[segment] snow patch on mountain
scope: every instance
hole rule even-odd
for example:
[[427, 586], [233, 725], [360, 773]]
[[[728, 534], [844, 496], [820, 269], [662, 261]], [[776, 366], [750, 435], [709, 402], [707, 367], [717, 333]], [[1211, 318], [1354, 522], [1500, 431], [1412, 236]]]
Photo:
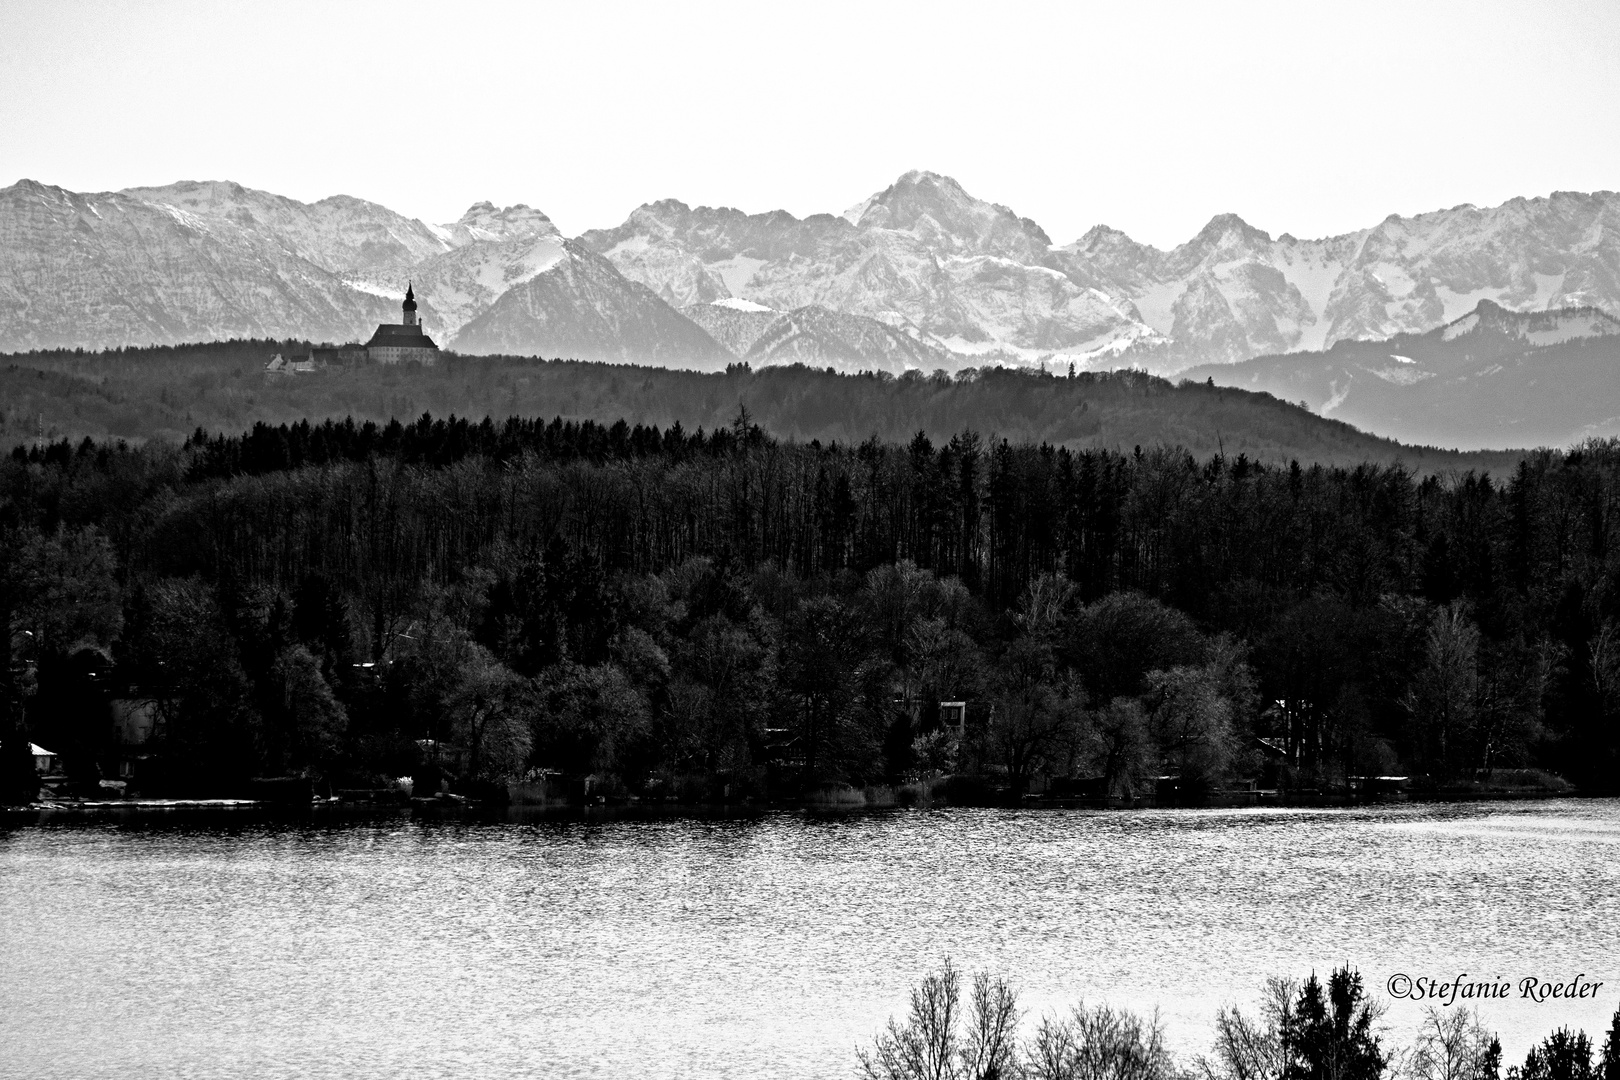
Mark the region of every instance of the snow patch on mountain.
[[[1435, 372], [1404, 367], [1370, 369], [1371, 373], [1386, 382], [1402, 386], [1409, 386], [1435, 377]], [[1415, 363], [1408, 359], [1405, 363]]]
[[757, 313], [774, 312], [772, 308], [736, 297], [728, 297], [712, 301], [710, 305], [737, 311]]
[[353, 290], [396, 302], [403, 301], [405, 294], [404, 290], [392, 286], [361, 280], [345, 279], [343, 283]]

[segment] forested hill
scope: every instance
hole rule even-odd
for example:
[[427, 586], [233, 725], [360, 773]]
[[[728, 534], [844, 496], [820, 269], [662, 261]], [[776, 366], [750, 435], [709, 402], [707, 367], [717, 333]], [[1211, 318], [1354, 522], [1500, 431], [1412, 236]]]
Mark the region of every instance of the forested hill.
[[1217, 453], [1266, 461], [1333, 464], [1400, 463], [1422, 474], [1472, 470], [1509, 473], [1522, 455], [1510, 450], [1465, 453], [1398, 444], [1259, 392], [1169, 382], [1136, 372], [1066, 376], [992, 368], [952, 377], [843, 375], [796, 366], [708, 373], [558, 360], [448, 357], [438, 368], [363, 366], [268, 378], [262, 368], [272, 353], [299, 351], [301, 342], [237, 341], [223, 343], [101, 352], [55, 351], [0, 356], [0, 443], [114, 438], [183, 440], [199, 427], [220, 433], [308, 419], [409, 420], [426, 413], [467, 417], [537, 415], [668, 427], [678, 421], [689, 431], [729, 425], [742, 405], [767, 432], [779, 438], [809, 442], [907, 441], [920, 430], [938, 442], [966, 429], [1012, 441], [1129, 451], [1138, 446], [1181, 445], [1202, 458]]
[[[244, 792], [254, 777], [298, 777], [372, 790], [402, 778], [474, 792], [557, 774], [635, 798], [792, 797], [830, 785], [906, 785], [948, 773], [1017, 798], [1035, 778], [1065, 779], [1129, 801], [1167, 775], [1207, 792], [1235, 785], [1346, 791], [1352, 777], [1414, 775], [1433, 791], [1488, 783], [1553, 790], [1562, 782], [1522, 770], [1551, 769], [1592, 790], [1620, 789], [1620, 441], [1528, 454], [1508, 476], [1414, 476], [1403, 467], [1280, 465], [1151, 445], [1118, 453], [980, 438], [822, 444], [778, 440], [743, 419], [708, 430], [553, 419], [258, 425], [246, 436], [197, 435], [188, 446], [60, 441], [0, 458], [0, 640], [14, 651], [0, 667], [0, 802], [38, 786], [28, 742], [51, 748], [84, 791], [128, 767], [143, 794]], [[111, 701], [148, 701], [159, 726], [132, 762], [112, 739]], [[924, 702], [969, 702], [965, 730], [946, 733]]]

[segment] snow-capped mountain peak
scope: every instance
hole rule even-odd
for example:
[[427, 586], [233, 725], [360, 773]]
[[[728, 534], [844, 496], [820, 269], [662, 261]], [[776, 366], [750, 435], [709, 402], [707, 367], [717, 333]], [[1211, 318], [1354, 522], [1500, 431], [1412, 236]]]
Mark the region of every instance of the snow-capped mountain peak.
[[524, 204], [517, 204], [499, 209], [487, 200], [472, 205], [456, 223], [440, 226], [441, 233], [451, 245], [458, 247], [478, 241], [497, 242], [532, 240], [544, 237], [560, 237], [560, 233], [545, 214]]
[[1268, 233], [1250, 225], [1235, 213], [1222, 213], [1214, 216], [1195, 237], [1191, 244], [1209, 248], [1253, 248], [1272, 244], [1272, 239]]
[[889, 187], [860, 204], [860, 214], [851, 222], [862, 229], [883, 229], [906, 232], [937, 249], [953, 254], [998, 255], [1037, 264], [1052, 244], [1050, 238], [1034, 222], [1021, 218], [1008, 208], [972, 197], [955, 179], [928, 171], [913, 170], [902, 175]]

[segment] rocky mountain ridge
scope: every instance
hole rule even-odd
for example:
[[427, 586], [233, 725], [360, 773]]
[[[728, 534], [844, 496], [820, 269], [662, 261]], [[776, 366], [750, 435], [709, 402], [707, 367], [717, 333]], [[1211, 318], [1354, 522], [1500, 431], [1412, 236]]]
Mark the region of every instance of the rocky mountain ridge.
[[[61, 346], [90, 347], [251, 336], [363, 338], [377, 321], [391, 321], [406, 280], [415, 281], [424, 322], [447, 347], [557, 355], [593, 341], [591, 357], [709, 365], [727, 358], [885, 369], [1044, 364], [1093, 369], [1132, 366], [1158, 372], [1423, 332], [1471, 312], [1482, 299], [1525, 312], [1588, 306], [1620, 312], [1620, 195], [1567, 193], [1388, 219], [1366, 230], [1318, 240], [1273, 237], [1233, 215], [1219, 215], [1186, 244], [1160, 251], [1102, 225], [1060, 246], [1029, 218], [971, 195], [949, 177], [913, 171], [841, 214], [749, 213], [666, 200], [642, 205], [620, 225], [566, 241], [545, 214], [529, 207], [477, 203], [455, 224], [431, 225], [345, 195], [309, 204], [225, 182], [186, 183], [85, 195], [25, 180], [0, 191], [0, 350]], [[717, 306], [716, 301], [753, 305], [776, 316]]]

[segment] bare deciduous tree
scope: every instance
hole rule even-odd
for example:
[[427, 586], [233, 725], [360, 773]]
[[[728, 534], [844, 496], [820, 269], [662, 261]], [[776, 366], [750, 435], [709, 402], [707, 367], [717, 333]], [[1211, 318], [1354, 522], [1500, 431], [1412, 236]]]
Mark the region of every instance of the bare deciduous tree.
[[1250, 1018], [1235, 1006], [1219, 1008], [1216, 1019], [1216, 1038], [1211, 1058], [1200, 1057], [1197, 1062], [1198, 1072], [1207, 1080], [1273, 1080], [1280, 1075], [1283, 1065], [1281, 1031], [1299, 989], [1298, 981], [1272, 976], [1265, 984], [1257, 1016]]
[[858, 1050], [859, 1063], [864, 1080], [1012, 1080], [1019, 1075], [1016, 1035], [1019, 1017], [1015, 993], [1005, 981], [983, 972], [975, 975], [965, 1015], [961, 1004], [961, 976], [948, 959], [939, 974], [928, 976], [912, 990], [908, 1020], [903, 1025], [891, 1019], [871, 1050]]
[[1101, 1006], [1087, 1007], [1083, 1002], [1075, 1006], [1067, 1017], [1043, 1017], [1025, 1055], [1025, 1075], [1031, 1080], [1167, 1080], [1176, 1075], [1173, 1061], [1164, 1044], [1164, 1031], [1157, 1015], [1145, 1019], [1128, 1011]]
[[1496, 1080], [1500, 1068], [1501, 1048], [1496, 1036], [1483, 1027], [1477, 1012], [1465, 1009], [1443, 1010], [1430, 1007], [1426, 1012], [1410, 1062], [1410, 1071], [1415, 1080]]

